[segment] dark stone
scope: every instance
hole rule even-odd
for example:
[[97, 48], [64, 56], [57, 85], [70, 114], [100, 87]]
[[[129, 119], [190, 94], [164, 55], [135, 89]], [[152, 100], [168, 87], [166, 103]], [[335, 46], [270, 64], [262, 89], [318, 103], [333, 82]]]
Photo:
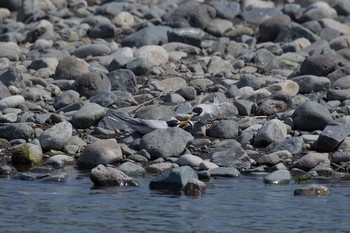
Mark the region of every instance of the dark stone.
[[89, 98], [103, 91], [110, 91], [111, 89], [111, 84], [107, 76], [103, 73], [91, 72], [92, 73], [88, 73], [81, 75], [81, 77], [77, 79], [75, 83], [72, 84], [71, 88], [76, 91], [82, 96]]

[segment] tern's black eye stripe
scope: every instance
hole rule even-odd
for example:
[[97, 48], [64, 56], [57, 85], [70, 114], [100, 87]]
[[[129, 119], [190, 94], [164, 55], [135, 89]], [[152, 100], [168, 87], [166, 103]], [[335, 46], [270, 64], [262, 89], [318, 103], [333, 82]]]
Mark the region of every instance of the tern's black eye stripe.
[[179, 123], [179, 121], [177, 120], [171, 120], [166, 122], [169, 127], [174, 127], [178, 125]]
[[195, 109], [194, 107], [192, 111], [198, 115], [200, 115], [203, 111], [204, 110], [200, 107], [195, 107]]

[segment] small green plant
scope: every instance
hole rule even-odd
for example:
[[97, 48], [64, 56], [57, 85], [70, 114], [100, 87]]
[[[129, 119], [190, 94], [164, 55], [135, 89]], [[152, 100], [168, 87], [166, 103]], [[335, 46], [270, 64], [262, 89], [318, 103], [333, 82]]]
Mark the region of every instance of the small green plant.
[[303, 184], [308, 183], [310, 179], [314, 178], [316, 176], [309, 174], [305, 175], [295, 176], [294, 179], [296, 184]]

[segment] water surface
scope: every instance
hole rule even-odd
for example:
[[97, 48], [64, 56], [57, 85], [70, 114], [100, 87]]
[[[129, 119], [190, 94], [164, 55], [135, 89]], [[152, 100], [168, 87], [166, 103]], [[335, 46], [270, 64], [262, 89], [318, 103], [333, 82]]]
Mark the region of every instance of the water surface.
[[191, 197], [149, 190], [148, 185], [150, 178], [139, 179], [140, 187], [115, 187], [103, 189], [94, 189], [90, 180], [87, 175], [73, 172], [67, 182], [63, 184], [43, 183], [27, 181], [0, 179], [0, 203], [1, 213], [0, 232], [128, 232], [273, 232], [350, 232], [350, 182], [324, 184], [331, 190], [331, 195], [326, 197], [313, 197], [293, 196], [293, 189], [303, 186], [293, 184], [281, 186], [268, 185], [264, 184], [261, 178], [243, 176], [239, 178], [231, 179], [224, 178], [214, 179], [207, 183], [208, 187], [206, 194], [200, 197]]

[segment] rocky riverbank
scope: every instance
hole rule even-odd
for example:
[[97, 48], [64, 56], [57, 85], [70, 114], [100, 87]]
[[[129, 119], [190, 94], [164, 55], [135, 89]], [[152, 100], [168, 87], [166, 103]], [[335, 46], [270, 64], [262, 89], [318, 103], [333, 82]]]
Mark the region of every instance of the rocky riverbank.
[[[256, 0], [232, 1], [162, 1], [44, 0], [38, 1], [0, 0], [0, 123], [1, 163], [0, 174], [7, 178], [53, 182], [64, 182], [71, 177], [63, 171], [69, 166], [88, 171], [94, 186], [123, 185], [138, 185], [137, 178], [147, 175], [160, 175], [150, 183], [150, 189], [176, 189], [192, 195], [205, 193], [205, 182], [214, 177], [264, 176], [264, 182], [271, 184], [286, 184], [321, 179], [341, 180], [349, 178], [350, 154], [350, 16], [350, 3], [346, 0], [313, 1], [309, 0], [263, 1]], [[221, 105], [219, 117], [208, 125], [198, 120], [192, 130], [179, 128], [158, 129], [144, 135], [135, 132], [122, 121], [115, 122], [108, 117], [120, 113], [143, 119], [182, 119], [196, 104], [210, 101], [214, 94], [218, 97]], [[329, 190], [322, 186], [306, 186], [305, 190], [295, 190], [295, 195], [329, 195]]]

